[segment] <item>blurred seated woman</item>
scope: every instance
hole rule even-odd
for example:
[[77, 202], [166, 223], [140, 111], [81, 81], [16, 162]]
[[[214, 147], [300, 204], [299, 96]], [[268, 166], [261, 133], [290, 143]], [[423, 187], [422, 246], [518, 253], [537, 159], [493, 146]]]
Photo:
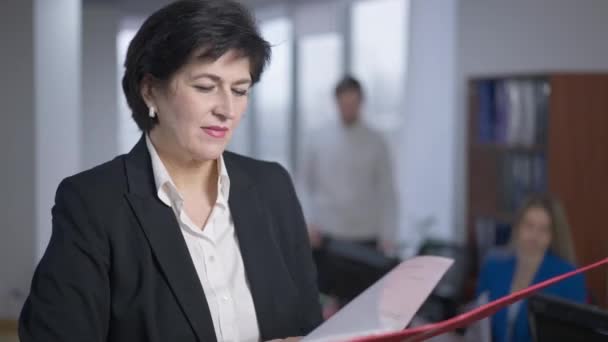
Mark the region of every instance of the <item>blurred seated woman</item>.
[[[562, 207], [556, 199], [548, 196], [536, 195], [529, 198], [520, 209], [513, 226], [512, 242], [513, 254], [489, 257], [482, 268], [477, 287], [477, 296], [487, 292], [490, 301], [499, 298], [550, 278], [574, 270], [575, 258], [566, 217]], [[510, 341], [525, 342], [531, 340], [527, 310], [527, 300], [515, 303], [491, 316], [492, 338], [494, 342], [505, 342]], [[584, 277], [577, 275], [547, 288], [540, 292], [583, 303], [587, 296]]]

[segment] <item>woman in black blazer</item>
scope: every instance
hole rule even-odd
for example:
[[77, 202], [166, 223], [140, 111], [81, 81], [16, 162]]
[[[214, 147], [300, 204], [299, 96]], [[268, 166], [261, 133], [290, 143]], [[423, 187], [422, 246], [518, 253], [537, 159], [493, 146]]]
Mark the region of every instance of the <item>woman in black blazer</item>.
[[224, 150], [246, 107], [249, 88], [258, 81], [270, 54], [268, 43], [261, 38], [250, 14], [236, 2], [224, 0], [187, 0], [175, 2], [159, 10], [147, 19], [130, 44], [125, 64], [123, 88], [135, 121], [144, 133], [132, 151], [102, 165], [63, 180], [58, 188], [53, 209], [53, 233], [47, 249], [35, 272], [30, 293], [20, 317], [19, 335], [22, 342], [112, 341], [117, 342], [260, 341], [305, 335], [321, 322], [316, 277], [302, 212], [289, 176], [279, 164], [257, 161]]

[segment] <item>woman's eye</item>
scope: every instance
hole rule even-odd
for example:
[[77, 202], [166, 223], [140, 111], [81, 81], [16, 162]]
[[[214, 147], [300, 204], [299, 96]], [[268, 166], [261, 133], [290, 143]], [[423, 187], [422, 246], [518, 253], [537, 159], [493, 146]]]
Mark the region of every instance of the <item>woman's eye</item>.
[[245, 90], [241, 89], [234, 89], [232, 90], [235, 95], [240, 96], [246, 96], [248, 94], [248, 90], [246, 88]]
[[197, 85], [193, 86], [199, 91], [204, 92], [209, 92], [213, 90], [214, 88], [214, 86]]

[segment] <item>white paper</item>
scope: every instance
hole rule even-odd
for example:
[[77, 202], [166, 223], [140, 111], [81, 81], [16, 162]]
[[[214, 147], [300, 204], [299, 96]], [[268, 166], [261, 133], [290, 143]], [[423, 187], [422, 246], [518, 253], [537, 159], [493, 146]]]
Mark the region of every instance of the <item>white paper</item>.
[[357, 336], [390, 332], [404, 329], [427, 298], [445, 273], [454, 261], [448, 258], [432, 256], [420, 256], [402, 262], [390, 272], [335, 314], [324, 323], [304, 338], [301, 342], [323, 342], [338, 341]]

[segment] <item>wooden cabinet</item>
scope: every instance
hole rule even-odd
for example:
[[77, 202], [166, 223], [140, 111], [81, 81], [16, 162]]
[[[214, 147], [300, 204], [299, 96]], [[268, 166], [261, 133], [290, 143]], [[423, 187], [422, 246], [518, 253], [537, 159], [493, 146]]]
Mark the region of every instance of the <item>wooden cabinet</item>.
[[[479, 246], [483, 229], [492, 229], [512, 223], [515, 210], [514, 204], [528, 193], [546, 191], [557, 196], [563, 203], [567, 213], [579, 266], [608, 257], [608, 74], [551, 73], [534, 75], [494, 76], [473, 79], [469, 83], [468, 190], [468, 241], [472, 247]], [[608, 307], [608, 270], [604, 268], [586, 274], [589, 288], [600, 304]], [[532, 122], [534, 133], [524, 131], [523, 137], [508, 131], [511, 127], [502, 121], [505, 115], [524, 115], [514, 120]], [[512, 109], [504, 113], [504, 88], [519, 86], [525, 90], [511, 98], [522, 102], [511, 104]], [[474, 261], [480, 257], [478, 248], [472, 248], [476, 251]], [[526, 115], [533, 115], [536, 120], [525, 119]], [[488, 112], [488, 108], [494, 108], [494, 113]]]

